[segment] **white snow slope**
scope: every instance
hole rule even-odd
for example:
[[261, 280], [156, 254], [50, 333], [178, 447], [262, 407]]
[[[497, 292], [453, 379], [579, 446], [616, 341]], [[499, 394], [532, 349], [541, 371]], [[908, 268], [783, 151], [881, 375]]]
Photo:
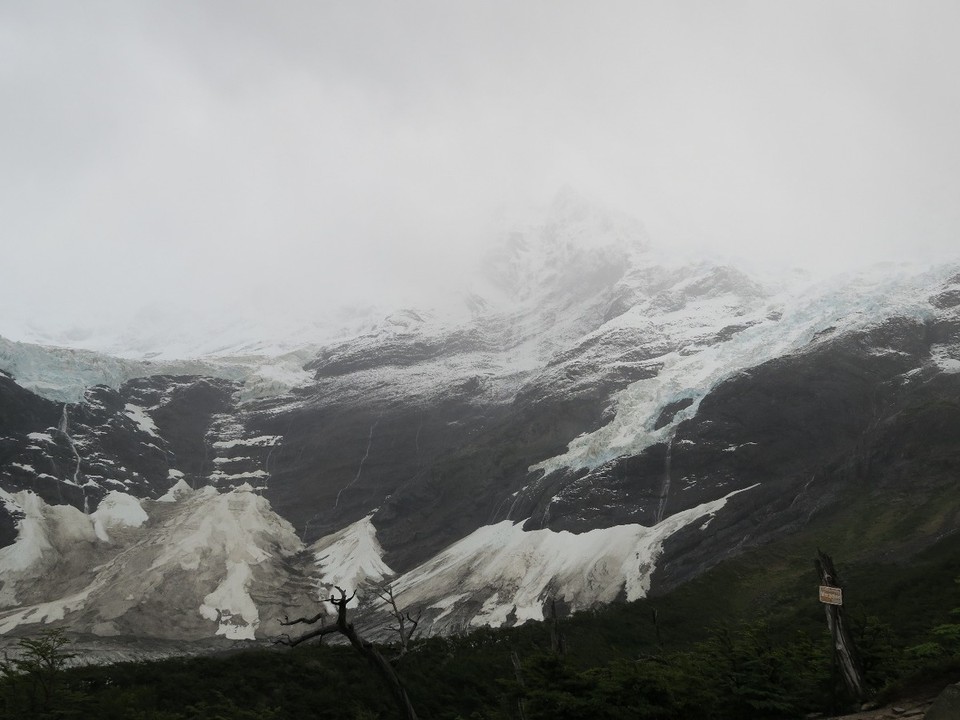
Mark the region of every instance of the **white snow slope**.
[[434, 558], [391, 582], [400, 606], [426, 608], [425, 621], [434, 633], [463, 630], [467, 626], [491, 625], [544, 619], [544, 608], [551, 600], [562, 599], [574, 611], [624, 598], [630, 601], [645, 596], [664, 541], [683, 527], [716, 513], [735, 495], [753, 488], [749, 488], [676, 514], [651, 527], [630, 524], [576, 534], [546, 529], [523, 531], [522, 524], [506, 521], [483, 527], [443, 551]]
[[172, 639], [196, 639], [218, 635], [235, 640], [279, 635], [276, 618], [310, 600], [304, 587], [292, 585], [286, 564], [303, 548], [290, 525], [270, 510], [268, 502], [244, 487], [222, 494], [209, 487], [196, 491], [182, 491], [164, 502], [141, 501], [113, 492], [93, 517], [68, 506], [48, 506], [28, 491], [2, 497], [8, 506], [23, 513], [18, 542], [0, 551], [0, 602], [0, 635], [20, 625], [64, 620], [74, 632], [84, 631], [103, 636], [138, 635]]
[[[395, 574], [383, 560], [383, 550], [376, 536], [376, 529], [371, 520], [373, 513], [335, 533], [322, 538], [311, 545], [310, 552], [314, 558], [319, 576], [317, 580], [317, 596], [321, 601], [335, 594], [334, 589], [338, 586], [348, 591], [367, 586], [378, 587]], [[323, 606], [329, 610], [331, 606]]]

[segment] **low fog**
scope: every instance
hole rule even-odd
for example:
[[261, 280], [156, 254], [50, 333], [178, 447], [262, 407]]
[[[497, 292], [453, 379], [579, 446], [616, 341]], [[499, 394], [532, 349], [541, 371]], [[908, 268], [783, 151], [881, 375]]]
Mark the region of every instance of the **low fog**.
[[10, 0], [0, 5], [0, 223], [3, 275], [0, 287], [0, 334], [14, 338], [26, 324], [53, 329], [125, 321], [165, 304], [182, 309], [182, 323], [252, 305], [279, 316], [319, 313], [334, 305], [418, 302], [459, 286], [485, 247], [517, 222], [534, 221], [563, 186], [640, 219], [657, 247], [751, 258], [754, 263], [800, 264], [825, 273], [882, 261], [939, 260], [956, 253], [960, 216], [960, 86], [958, 82], [960, 5], [954, 2], [744, 2], [369, 2], [142, 1], [90, 2]]

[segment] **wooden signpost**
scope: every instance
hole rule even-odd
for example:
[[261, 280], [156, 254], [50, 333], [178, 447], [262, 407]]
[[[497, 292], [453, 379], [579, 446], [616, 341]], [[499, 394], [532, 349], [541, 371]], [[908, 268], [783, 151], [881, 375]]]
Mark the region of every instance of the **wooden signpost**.
[[852, 637], [846, 624], [843, 612], [843, 604], [842, 589], [837, 572], [830, 557], [819, 550], [815, 563], [820, 579], [819, 598], [825, 609], [828, 627], [832, 637], [834, 658], [850, 694], [858, 703], [865, 698], [865, 689], [861, 664]]
[[819, 588], [819, 602], [830, 605], [843, 606], [842, 588], [825, 585], [821, 585]]

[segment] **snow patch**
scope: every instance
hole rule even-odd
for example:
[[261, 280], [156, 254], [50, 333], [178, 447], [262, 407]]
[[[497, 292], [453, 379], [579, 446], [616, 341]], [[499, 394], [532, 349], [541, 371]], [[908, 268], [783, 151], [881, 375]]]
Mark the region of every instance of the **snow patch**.
[[217, 457], [213, 458], [213, 463], [218, 465], [235, 463], [240, 462], [252, 462], [253, 458], [242, 456], [235, 457]]
[[251, 568], [246, 562], [226, 560], [227, 573], [224, 579], [213, 592], [207, 595], [199, 609], [200, 613], [204, 618], [218, 623], [216, 634], [234, 640], [255, 640], [255, 630], [259, 625], [259, 612], [248, 591], [252, 576]]
[[226, 449], [241, 446], [252, 446], [265, 447], [275, 445], [282, 440], [282, 436], [260, 436], [252, 438], [244, 438], [225, 441], [218, 441], [213, 443], [213, 447], [220, 449]]
[[257, 470], [234, 474], [229, 474], [218, 470], [213, 472], [209, 476], [210, 479], [217, 482], [221, 481], [246, 480], [255, 480], [269, 477], [269, 473], [262, 470]]
[[157, 502], [171, 503], [177, 501], [183, 497], [191, 494], [195, 491], [182, 478], [182, 473], [179, 479], [164, 495], [157, 499]]
[[151, 417], [147, 413], [145, 409], [136, 405], [127, 403], [124, 410], [126, 415], [132, 419], [141, 431], [153, 437], [160, 438], [159, 431]]
[[[248, 590], [266, 570], [268, 564], [278, 556], [291, 556], [303, 548], [291, 525], [271, 511], [269, 503], [245, 484], [225, 494], [209, 486], [191, 492], [181, 479], [170, 494], [183, 501], [177, 514], [160, 527], [160, 531], [171, 534], [169, 540], [162, 544], [145, 573], [166, 575], [176, 567], [194, 574], [198, 584], [212, 580], [216, 582], [215, 589], [206, 595], [197, 610], [202, 617], [218, 623], [217, 633], [232, 639], [248, 639], [255, 633], [259, 623], [259, 615]], [[222, 565], [212, 564], [214, 558], [221, 559]]]
[[757, 442], [748, 442], [735, 445], [731, 445], [727, 447], [722, 450], [724, 452], [734, 452], [743, 447], [757, 445]]
[[41, 623], [48, 623], [63, 620], [66, 614], [82, 607], [93, 589], [92, 587], [73, 595], [53, 601], [30, 606], [8, 614], [0, 619], [0, 634], [4, 634], [22, 624]]
[[954, 345], [937, 344], [931, 346], [931, 358], [937, 367], [943, 372], [949, 374], [960, 373], [960, 346]]
[[371, 514], [335, 533], [317, 540], [310, 548], [315, 558], [320, 576], [317, 583], [318, 597], [322, 600], [330, 596], [337, 585], [350, 592], [365, 584], [377, 584], [395, 573], [383, 561], [383, 550], [376, 536], [376, 529], [372, 522], [373, 512]]
[[148, 516], [142, 507], [138, 499], [128, 494], [116, 491], [110, 491], [101, 501], [96, 511], [90, 516], [94, 523], [94, 528], [96, 535], [101, 541], [110, 542], [109, 529], [119, 527], [140, 527], [148, 520]]
[[0, 490], [6, 509], [24, 515], [17, 523], [18, 536], [13, 544], [0, 549], [0, 575], [6, 576], [10, 573], [24, 570], [39, 561], [44, 552], [50, 550], [51, 546], [44, 531], [42, 509], [44, 503], [38, 496], [28, 491], [12, 495]]

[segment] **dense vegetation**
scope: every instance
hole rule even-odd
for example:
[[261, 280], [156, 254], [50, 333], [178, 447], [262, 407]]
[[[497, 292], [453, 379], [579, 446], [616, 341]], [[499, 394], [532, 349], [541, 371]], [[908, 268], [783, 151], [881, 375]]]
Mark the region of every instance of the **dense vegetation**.
[[[574, 615], [558, 622], [564, 652], [557, 652], [557, 635], [551, 622], [500, 630], [481, 629], [467, 636], [423, 639], [396, 664], [421, 718], [447, 719], [701, 718], [705, 720], [787, 718], [843, 707], [849, 702], [833, 668], [823, 611], [816, 599], [816, 578], [808, 548], [799, 546], [756, 552], [727, 563], [667, 596]], [[159, 662], [66, 668], [70, 646], [61, 632], [48, 632], [22, 642], [23, 655], [6, 663], [0, 685], [0, 718], [100, 718], [104, 720], [225, 720], [396, 717], [390, 697], [363, 659], [346, 646], [301, 646]], [[960, 677], [960, 625], [952, 611], [960, 605], [960, 538], [948, 537], [907, 563], [842, 563], [848, 614], [853, 623], [872, 691], [893, 696], [920, 682], [943, 685]]]

